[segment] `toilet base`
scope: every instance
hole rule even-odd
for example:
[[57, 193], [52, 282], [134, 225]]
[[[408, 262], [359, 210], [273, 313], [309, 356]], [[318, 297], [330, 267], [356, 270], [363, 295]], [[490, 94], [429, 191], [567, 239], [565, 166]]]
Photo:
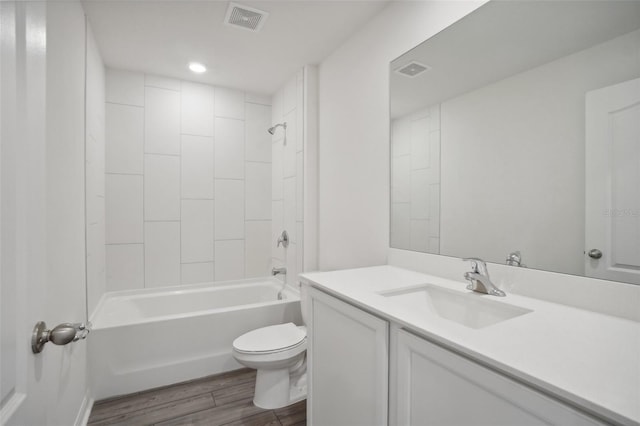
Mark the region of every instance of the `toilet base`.
[[307, 394], [306, 367], [306, 360], [302, 360], [304, 361], [295, 368], [286, 368], [274, 370], [266, 370], [258, 369], [256, 377], [256, 382], [253, 402], [257, 407], [267, 409], [275, 409], [285, 407], [305, 399]]

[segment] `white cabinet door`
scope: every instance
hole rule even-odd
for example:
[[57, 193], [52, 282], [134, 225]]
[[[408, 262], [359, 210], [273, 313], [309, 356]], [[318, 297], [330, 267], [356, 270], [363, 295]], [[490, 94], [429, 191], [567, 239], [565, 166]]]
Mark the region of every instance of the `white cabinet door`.
[[396, 397], [392, 402], [391, 425], [435, 425], [440, 426], [489, 425], [493, 426], [561, 425], [600, 425], [597, 421], [570, 408], [559, 402], [465, 358], [403, 330], [394, 328], [392, 339], [398, 348], [394, 354], [392, 376]]
[[309, 407], [308, 418], [311, 426], [322, 426], [361, 425], [366, 426], [387, 425], [388, 389], [388, 322], [374, 316], [312, 288], [310, 292], [311, 300], [311, 310], [308, 341]]

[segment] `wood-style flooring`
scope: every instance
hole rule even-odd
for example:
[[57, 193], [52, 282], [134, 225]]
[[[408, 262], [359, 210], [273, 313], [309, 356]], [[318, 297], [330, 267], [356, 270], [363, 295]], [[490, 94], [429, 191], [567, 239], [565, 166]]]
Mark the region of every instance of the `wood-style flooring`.
[[301, 426], [306, 425], [306, 401], [302, 401], [288, 407], [274, 410], [267, 410], [256, 407], [252, 402], [255, 382], [256, 370], [242, 369], [234, 371], [128, 395], [97, 401], [94, 405], [88, 422], [88, 426], [111, 425], [156, 425], [160, 426], [199, 425], [215, 426], [230, 425], [236, 426], [240, 425]]

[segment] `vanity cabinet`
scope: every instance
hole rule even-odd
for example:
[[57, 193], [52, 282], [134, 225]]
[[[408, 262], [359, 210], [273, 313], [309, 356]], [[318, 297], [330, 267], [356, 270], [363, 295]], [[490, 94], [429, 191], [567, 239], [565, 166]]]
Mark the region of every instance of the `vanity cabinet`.
[[471, 360], [395, 326], [392, 329], [392, 362], [391, 373], [392, 389], [390, 425], [516, 425], [520, 426], [535, 425], [604, 425], [594, 419], [576, 411], [568, 406]]
[[360, 425], [425, 426], [532, 425], [589, 426], [607, 424], [517, 379], [510, 377], [479, 361], [413, 333], [399, 325], [367, 312], [311, 286], [308, 326], [308, 372], [309, 384], [307, 418], [311, 426], [347, 426]]
[[310, 299], [310, 313], [308, 321], [308, 358], [309, 400], [307, 417], [310, 425], [317, 426], [361, 425], [365, 426], [386, 425], [388, 418], [388, 346], [389, 326], [388, 322], [315, 289], [311, 288], [309, 293]]

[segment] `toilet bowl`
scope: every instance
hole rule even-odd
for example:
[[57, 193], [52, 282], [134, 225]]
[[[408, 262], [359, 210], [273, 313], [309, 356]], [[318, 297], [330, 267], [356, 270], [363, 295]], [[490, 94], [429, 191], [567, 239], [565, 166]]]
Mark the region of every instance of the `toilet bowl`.
[[[257, 370], [254, 398], [254, 404], [260, 408], [271, 409], [284, 407], [306, 398], [307, 389], [306, 380], [306, 353], [307, 343], [305, 326], [297, 326], [291, 322], [257, 329], [244, 334], [233, 341], [233, 356], [240, 364]], [[303, 322], [307, 324], [308, 302], [307, 293], [308, 289], [305, 285], [300, 285], [300, 291], [301, 311]]]
[[270, 409], [281, 408], [306, 398], [306, 327], [296, 325], [292, 323], [286, 323], [257, 329], [244, 334], [233, 341], [233, 355], [236, 360], [243, 365], [257, 370], [254, 398], [254, 404], [261, 408]]

